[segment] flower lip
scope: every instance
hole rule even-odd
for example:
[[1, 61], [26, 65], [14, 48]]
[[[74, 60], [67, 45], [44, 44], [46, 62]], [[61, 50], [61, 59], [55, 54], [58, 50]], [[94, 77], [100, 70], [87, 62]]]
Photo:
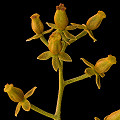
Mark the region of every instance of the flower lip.
[[37, 13], [33, 14], [30, 18], [32, 19], [39, 18], [41, 16]]
[[116, 58], [115, 56], [109, 55], [108, 54], [108, 58], [107, 58], [110, 63], [112, 64], [116, 64], [117, 63]]
[[8, 83], [5, 85], [4, 92], [9, 92], [13, 86], [13, 84], [8, 84]]
[[56, 6], [56, 10], [60, 10], [65, 11], [66, 10], [66, 6], [65, 8], [64, 4], [60, 3], [60, 5], [58, 6]]
[[106, 14], [102, 11], [99, 10], [98, 12], [99, 16], [100, 14], [102, 18], [106, 18]]

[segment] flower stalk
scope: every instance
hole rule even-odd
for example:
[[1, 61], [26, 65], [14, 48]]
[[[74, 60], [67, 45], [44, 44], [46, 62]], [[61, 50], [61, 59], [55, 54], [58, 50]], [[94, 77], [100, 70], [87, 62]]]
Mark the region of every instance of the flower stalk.
[[75, 82], [77, 82], [84, 79], [91, 77], [89, 74], [84, 74], [82, 75], [68, 80], [66, 80], [64, 85], [66, 86]]
[[56, 117], [54, 115], [43, 110], [39, 108], [32, 104], [31, 105], [31, 109], [34, 111], [38, 112], [38, 113], [50, 118], [54, 119]]
[[61, 112], [61, 106], [63, 94], [64, 88], [64, 84], [63, 71], [63, 64], [59, 63], [59, 87], [58, 96], [56, 110], [55, 115], [57, 119], [54, 120], [61, 120], [61, 116], [60, 118]]

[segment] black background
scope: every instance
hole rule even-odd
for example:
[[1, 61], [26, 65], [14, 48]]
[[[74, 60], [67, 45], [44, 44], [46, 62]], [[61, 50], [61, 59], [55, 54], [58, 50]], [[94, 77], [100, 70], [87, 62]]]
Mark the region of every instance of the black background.
[[[20, 2], [14, 3], [10, 2], [8, 7], [7, 13], [2, 13], [2, 21], [1, 27], [3, 24], [1, 39], [1, 45], [0, 50], [1, 56], [0, 69], [1, 67], [0, 84], [0, 95], [2, 115], [4, 115], [4, 118], [8, 120], [24, 120], [29, 118], [31, 120], [48, 120], [50, 119], [33, 111], [27, 112], [21, 110], [17, 118], [14, 115], [16, 104], [9, 99], [6, 93], [3, 92], [4, 85], [7, 83], [13, 83], [17, 87], [21, 88], [25, 93], [33, 87], [36, 86], [38, 87], [35, 92], [34, 95], [29, 98], [29, 101], [33, 104], [51, 113], [54, 113], [56, 105], [58, 89], [58, 74], [53, 69], [51, 63], [51, 58], [47, 61], [40, 61], [36, 59], [38, 55], [45, 51], [49, 49], [39, 40], [34, 40], [30, 42], [26, 42], [26, 38], [27, 39], [35, 34], [34, 33], [31, 28], [31, 23], [30, 16], [35, 13], [39, 13], [41, 15], [40, 17], [43, 22], [45, 26], [45, 30], [50, 29], [44, 22], [54, 22], [54, 15], [56, 8], [55, 6], [60, 3], [64, 3], [67, 8], [67, 14], [70, 22], [76, 23], [85, 24], [89, 17], [90, 17], [97, 13], [98, 10], [101, 10], [105, 12], [107, 16], [103, 21], [101, 25], [97, 30], [93, 31], [95, 37], [98, 41], [95, 43], [93, 43], [92, 39], [87, 35], [71, 45], [66, 49], [66, 53], [70, 55], [73, 61], [72, 63], [64, 63], [64, 78], [65, 80], [82, 75], [84, 70], [87, 66], [80, 60], [81, 57], [85, 58], [92, 63], [95, 64], [97, 60], [111, 54], [117, 57], [117, 64], [112, 66], [110, 70], [106, 74], [105, 78], [101, 78], [101, 82], [102, 86], [100, 90], [98, 90], [95, 81], [95, 76], [72, 84], [66, 87], [64, 92], [62, 106], [62, 120], [66, 120], [70, 119], [77, 120], [75, 119], [93, 120], [95, 116], [99, 117], [102, 120], [106, 116], [116, 110], [120, 109], [120, 96], [119, 98], [120, 90], [119, 77], [120, 71], [120, 67], [119, 63], [120, 59], [119, 36], [119, 8], [117, 2], [112, 3], [112, 1], [107, 2], [103, 1], [89, 1], [65, 0], [39, 1], [36, 0], [32, 1]], [[79, 30], [69, 31], [75, 35], [76, 35], [82, 31]], [[48, 39], [50, 33], [44, 37]]]

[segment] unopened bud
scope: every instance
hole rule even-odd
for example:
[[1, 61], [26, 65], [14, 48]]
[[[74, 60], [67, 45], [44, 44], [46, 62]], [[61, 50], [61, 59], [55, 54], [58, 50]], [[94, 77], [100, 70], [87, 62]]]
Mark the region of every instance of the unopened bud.
[[116, 64], [116, 57], [111, 55], [108, 55], [108, 57], [99, 59], [96, 63], [95, 66], [95, 71], [98, 73], [104, 73], [108, 71], [113, 64]]
[[36, 13], [34, 14], [30, 17], [31, 19], [31, 24], [33, 31], [37, 34], [41, 34], [44, 30], [44, 26], [39, 17], [40, 17], [40, 15]]
[[21, 102], [24, 98], [24, 94], [22, 90], [13, 86], [13, 84], [6, 84], [4, 90], [5, 93], [6, 91], [8, 95], [11, 100], [15, 102]]
[[60, 53], [61, 49], [62, 49], [61, 36], [58, 32], [54, 31], [56, 32], [53, 32], [49, 39], [48, 43], [48, 47], [51, 53], [53, 53], [55, 55], [59, 53]]
[[66, 12], [66, 7], [64, 7], [64, 4], [60, 4], [59, 6], [56, 6], [56, 12], [54, 16], [54, 21], [57, 27], [61, 30], [63, 30], [67, 27], [68, 23], [68, 18]]
[[114, 112], [104, 118], [104, 120], [120, 120], [120, 110], [118, 110]]
[[90, 30], [94, 30], [98, 28], [100, 25], [103, 19], [106, 18], [106, 14], [102, 11], [97, 11], [99, 12], [90, 18], [88, 20], [86, 24], [88, 29]]

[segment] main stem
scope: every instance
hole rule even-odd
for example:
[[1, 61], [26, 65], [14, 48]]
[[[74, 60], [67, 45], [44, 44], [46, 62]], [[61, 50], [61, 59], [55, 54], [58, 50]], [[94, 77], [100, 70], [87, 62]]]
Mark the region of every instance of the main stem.
[[61, 106], [63, 94], [64, 89], [64, 85], [63, 72], [63, 64], [62, 61], [59, 65], [59, 87], [58, 96], [56, 110], [55, 114], [56, 118], [53, 120], [61, 120]]

